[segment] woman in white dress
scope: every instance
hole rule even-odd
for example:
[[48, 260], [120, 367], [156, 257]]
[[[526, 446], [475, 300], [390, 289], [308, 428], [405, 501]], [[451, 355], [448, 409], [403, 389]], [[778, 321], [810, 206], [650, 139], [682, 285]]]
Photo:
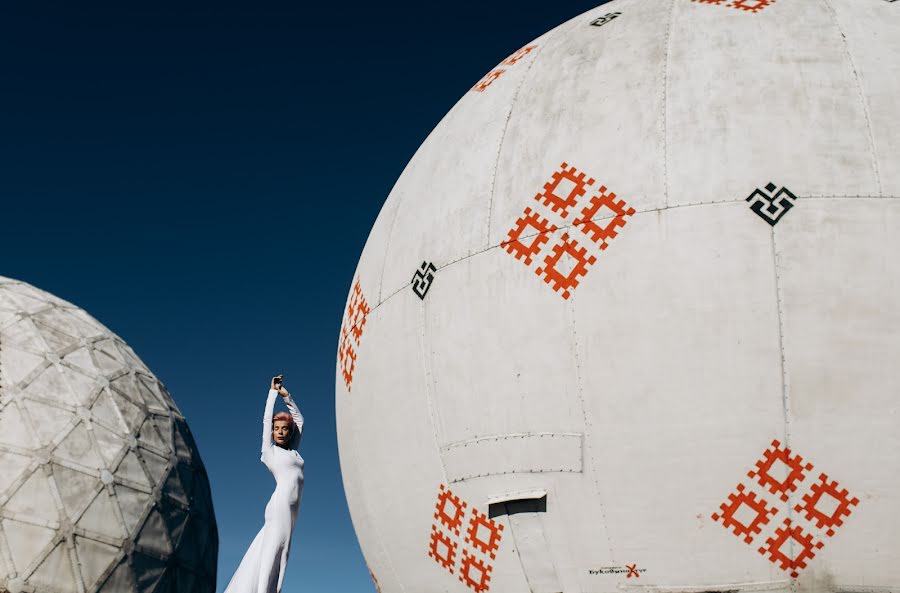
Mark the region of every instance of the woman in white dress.
[[[293, 529], [296, 518], [303, 486], [303, 470], [304, 462], [298, 451], [303, 424], [303, 418], [287, 390], [283, 387], [281, 375], [273, 378], [267, 399], [263, 421], [261, 460], [272, 473], [276, 481], [276, 486], [265, 509], [265, 523], [254, 539], [228, 585], [223, 593], [280, 593], [286, 568]], [[280, 393], [290, 413], [281, 412], [273, 417], [274, 401]]]

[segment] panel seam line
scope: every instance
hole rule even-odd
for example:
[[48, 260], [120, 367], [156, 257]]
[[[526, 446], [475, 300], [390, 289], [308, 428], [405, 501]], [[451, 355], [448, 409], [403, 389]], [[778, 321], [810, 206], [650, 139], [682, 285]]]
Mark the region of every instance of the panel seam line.
[[872, 161], [872, 165], [877, 189], [879, 195], [883, 195], [883, 190], [878, 163], [877, 153], [869, 110], [869, 106], [862, 88], [862, 84], [857, 67], [850, 50], [847, 38], [838, 20], [836, 12], [831, 4], [829, 0], [824, 0], [830, 16], [841, 37], [841, 43], [852, 73], [866, 123], [866, 127]]

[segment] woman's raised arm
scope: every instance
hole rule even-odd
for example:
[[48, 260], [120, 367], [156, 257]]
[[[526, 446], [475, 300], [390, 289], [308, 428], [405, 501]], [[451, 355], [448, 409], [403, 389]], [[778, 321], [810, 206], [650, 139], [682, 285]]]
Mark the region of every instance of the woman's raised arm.
[[290, 448], [297, 449], [299, 446], [304, 420], [304, 418], [288, 392], [282, 388], [283, 393], [282, 394], [283, 400], [288, 410], [294, 421], [295, 427], [291, 439]]
[[274, 404], [275, 400], [279, 393], [274, 388], [269, 390], [265, 408], [263, 420], [261, 452], [264, 454], [272, 448], [273, 444], [272, 435], [272, 431]]

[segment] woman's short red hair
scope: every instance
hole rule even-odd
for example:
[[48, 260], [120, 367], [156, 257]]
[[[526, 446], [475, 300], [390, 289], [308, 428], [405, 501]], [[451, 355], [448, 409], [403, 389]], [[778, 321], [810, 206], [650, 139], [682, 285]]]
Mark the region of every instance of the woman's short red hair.
[[274, 421], [286, 421], [288, 426], [292, 434], [294, 429], [295, 425], [293, 417], [289, 413], [285, 412], [279, 412], [273, 416], [273, 430], [274, 428]]

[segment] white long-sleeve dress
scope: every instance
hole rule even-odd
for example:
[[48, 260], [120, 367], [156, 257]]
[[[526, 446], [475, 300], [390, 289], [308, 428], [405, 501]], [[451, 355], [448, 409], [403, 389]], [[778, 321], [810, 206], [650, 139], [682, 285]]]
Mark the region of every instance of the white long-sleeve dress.
[[276, 390], [269, 390], [263, 421], [261, 459], [276, 479], [276, 486], [265, 509], [265, 523], [254, 539], [223, 593], [280, 593], [287, 563], [292, 533], [298, 510], [304, 482], [303, 471], [304, 462], [298, 451], [303, 424], [303, 417], [290, 396], [284, 400], [296, 426], [287, 449], [275, 445], [272, 438], [272, 424], [274, 403], [279, 394]]

